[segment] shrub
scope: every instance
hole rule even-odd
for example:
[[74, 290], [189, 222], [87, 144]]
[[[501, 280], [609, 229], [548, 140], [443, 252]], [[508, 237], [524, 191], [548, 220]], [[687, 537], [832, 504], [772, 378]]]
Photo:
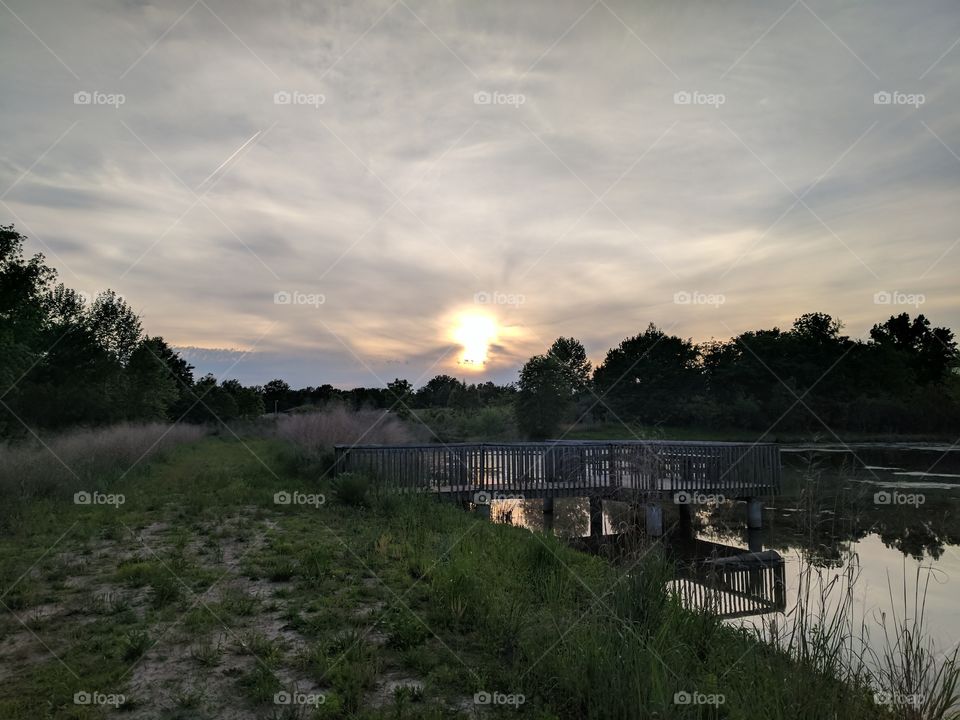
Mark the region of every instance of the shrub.
[[357, 507], [367, 507], [370, 503], [370, 497], [371, 483], [368, 477], [355, 473], [342, 473], [332, 483], [334, 495], [337, 501], [346, 505]]

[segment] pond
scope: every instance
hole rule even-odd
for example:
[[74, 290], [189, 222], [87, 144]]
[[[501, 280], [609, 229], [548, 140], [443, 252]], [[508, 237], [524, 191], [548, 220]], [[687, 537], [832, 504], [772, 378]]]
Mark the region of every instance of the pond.
[[[783, 557], [784, 610], [760, 610], [729, 620], [761, 628], [773, 615], [788, 623], [806, 577], [811, 577], [815, 596], [835, 578], [840, 578], [825, 602], [827, 609], [839, 602], [848, 572], [853, 579], [850, 592], [854, 624], [866, 623], [873, 647], [882, 633], [882, 615], [911, 619], [923, 609], [923, 628], [939, 652], [950, 652], [960, 641], [960, 519], [960, 445], [862, 443], [850, 445], [798, 445], [781, 447], [784, 475], [781, 495], [766, 500], [763, 530], [747, 532], [744, 503], [732, 502], [698, 506], [693, 514], [692, 533], [704, 547], [721, 548], [721, 555], [751, 549], [774, 550]], [[556, 499], [553, 520], [554, 532], [571, 538], [589, 534], [589, 507], [586, 498]], [[535, 529], [545, 528], [541, 501], [505, 501], [496, 503], [492, 513], [495, 519]], [[626, 532], [636, 522], [628, 504], [604, 502], [604, 533]], [[665, 507], [664, 522], [677, 535], [681, 516], [677, 508]], [[920, 603], [913, 597], [919, 581]]]

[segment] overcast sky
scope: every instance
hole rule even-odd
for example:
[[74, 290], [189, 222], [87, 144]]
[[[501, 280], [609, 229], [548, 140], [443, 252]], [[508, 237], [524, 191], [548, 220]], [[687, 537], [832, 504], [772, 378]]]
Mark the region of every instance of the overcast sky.
[[[279, 375], [293, 384], [378, 385], [399, 375], [418, 384], [441, 371], [476, 380], [514, 380], [518, 365], [562, 334], [580, 337], [596, 362], [610, 346], [652, 323], [698, 341], [791, 322], [800, 313], [819, 310], [839, 316], [854, 337], [893, 312], [921, 310], [936, 323], [960, 328], [960, 10], [955, 1], [868, 2], [515, 2], [243, 2], [235, 0], [3, 0], [0, 4], [0, 223], [14, 222], [70, 286], [92, 294], [113, 287], [142, 314], [147, 331], [185, 349], [195, 366], [259, 384]], [[463, 366], [450, 332], [465, 311], [494, 316], [499, 333], [482, 370]]]

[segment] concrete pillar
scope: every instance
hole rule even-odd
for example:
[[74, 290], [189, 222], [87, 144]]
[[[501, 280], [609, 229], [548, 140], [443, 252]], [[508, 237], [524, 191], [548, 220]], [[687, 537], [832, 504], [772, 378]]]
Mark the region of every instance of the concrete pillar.
[[762, 536], [762, 531], [758, 528], [756, 528], [747, 530], [748, 547], [749, 551], [758, 553], [763, 551]]
[[648, 535], [652, 537], [661, 537], [663, 534], [663, 512], [661, 504], [649, 503], [646, 506], [646, 530]]
[[603, 535], [603, 522], [602, 499], [596, 496], [589, 497], [590, 517], [590, 535], [593, 537], [598, 537]]
[[762, 527], [763, 509], [763, 504], [760, 498], [748, 498], [747, 503], [747, 526], [751, 529], [758, 529]]

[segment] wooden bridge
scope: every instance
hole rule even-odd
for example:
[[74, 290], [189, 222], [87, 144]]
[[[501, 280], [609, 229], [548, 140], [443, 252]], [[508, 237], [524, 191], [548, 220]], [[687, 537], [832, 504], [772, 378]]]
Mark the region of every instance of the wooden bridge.
[[502, 498], [521, 497], [525, 499], [573, 496], [638, 501], [667, 497], [683, 502], [699, 502], [701, 496], [721, 496], [726, 499], [745, 499], [777, 494], [781, 477], [780, 450], [775, 444], [674, 441], [559, 441], [508, 443], [465, 443], [410, 445], [337, 445], [336, 450], [336, 472], [363, 472], [371, 475], [384, 490], [431, 492], [461, 500], [485, 502]]

